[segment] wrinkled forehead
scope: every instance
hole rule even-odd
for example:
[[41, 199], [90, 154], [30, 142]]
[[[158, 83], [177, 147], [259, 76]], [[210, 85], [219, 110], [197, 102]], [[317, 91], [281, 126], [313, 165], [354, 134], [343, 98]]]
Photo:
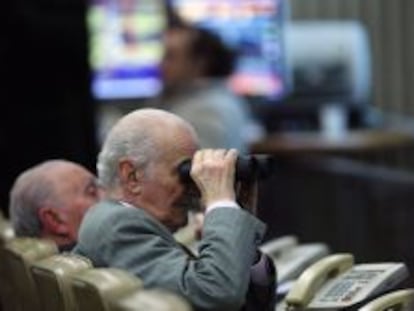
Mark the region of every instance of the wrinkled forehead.
[[161, 151], [160, 155], [168, 160], [191, 158], [199, 147], [198, 142], [197, 136], [192, 128], [181, 124], [176, 125], [178, 126], [172, 128], [168, 130], [164, 130], [160, 127], [158, 134], [159, 134], [158, 145], [160, 151]]

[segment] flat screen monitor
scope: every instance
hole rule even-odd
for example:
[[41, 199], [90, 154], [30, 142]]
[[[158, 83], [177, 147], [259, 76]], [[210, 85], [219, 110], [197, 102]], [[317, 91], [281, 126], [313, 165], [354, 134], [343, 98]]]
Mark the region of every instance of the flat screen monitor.
[[162, 35], [167, 25], [164, 0], [90, 0], [87, 18], [90, 42], [90, 54], [89, 58], [92, 71], [92, 92], [95, 98], [102, 100], [110, 100], [151, 97], [157, 95], [162, 88], [159, 64], [163, 54]]
[[288, 11], [288, 0], [169, 0], [170, 7], [185, 21], [195, 25], [218, 33], [225, 42], [235, 49], [239, 56], [235, 72], [229, 79], [230, 88], [239, 95], [277, 100], [283, 98], [290, 91], [290, 75], [286, 59], [285, 46], [285, 28]]

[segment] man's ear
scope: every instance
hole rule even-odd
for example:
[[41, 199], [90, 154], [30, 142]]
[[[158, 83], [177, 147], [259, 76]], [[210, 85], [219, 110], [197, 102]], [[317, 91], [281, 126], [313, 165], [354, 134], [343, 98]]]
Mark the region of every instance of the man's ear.
[[58, 208], [46, 207], [41, 207], [38, 211], [38, 217], [43, 226], [43, 230], [47, 233], [62, 236], [66, 236], [69, 232], [69, 228], [64, 218], [61, 214]]
[[121, 184], [124, 187], [130, 192], [134, 194], [139, 194], [141, 191], [141, 183], [143, 174], [141, 170], [134, 165], [130, 160], [126, 159], [124, 160], [120, 160], [119, 163], [119, 176]]

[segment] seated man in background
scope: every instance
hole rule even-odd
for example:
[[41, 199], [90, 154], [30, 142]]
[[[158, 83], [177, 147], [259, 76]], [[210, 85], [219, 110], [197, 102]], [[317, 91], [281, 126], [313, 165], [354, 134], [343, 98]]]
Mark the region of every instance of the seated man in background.
[[236, 60], [236, 53], [225, 45], [218, 36], [204, 29], [182, 25], [169, 28], [165, 35], [165, 52], [161, 67], [164, 88], [163, 92], [155, 104], [160, 108], [165, 109], [178, 115], [188, 122], [194, 127], [199, 139], [200, 148], [220, 148], [229, 149], [234, 148], [243, 153], [248, 152], [248, 144], [262, 132], [261, 128], [254, 120], [247, 102], [242, 98], [233, 93], [227, 86], [227, 78], [232, 73]]
[[[208, 149], [197, 151], [198, 143], [194, 129], [183, 119], [166, 111], [155, 109], [140, 109], [127, 115], [116, 123], [107, 136], [99, 156], [97, 165], [99, 180], [105, 188], [108, 199], [100, 202], [86, 213], [79, 232], [79, 238], [74, 252], [90, 258], [96, 267], [115, 267], [124, 269], [142, 279], [146, 288], [157, 287], [172, 291], [186, 298], [196, 310], [220, 310], [224, 311], [249, 310], [274, 311], [275, 285], [275, 273], [272, 260], [256, 251], [265, 231], [265, 225], [253, 215], [255, 210], [255, 184], [240, 184], [242, 197], [238, 197], [240, 205], [236, 202], [235, 175], [236, 150]], [[188, 208], [194, 207], [197, 202], [205, 213], [202, 237], [197, 257], [177, 243], [172, 234], [187, 223]], [[191, 175], [194, 185], [181, 182], [178, 168], [182, 161], [192, 159]]]
[[11, 189], [9, 211], [11, 222], [17, 236], [46, 238], [55, 241], [61, 251], [70, 250], [76, 242], [80, 224], [86, 210], [100, 199], [101, 193], [97, 185], [95, 176], [85, 168], [75, 163], [64, 160], [48, 160], [25, 171], [19, 175]]

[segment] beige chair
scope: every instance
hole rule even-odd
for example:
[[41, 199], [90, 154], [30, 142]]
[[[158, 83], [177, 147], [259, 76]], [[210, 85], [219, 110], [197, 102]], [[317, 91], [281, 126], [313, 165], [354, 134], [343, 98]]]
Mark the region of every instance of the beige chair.
[[76, 306], [69, 281], [69, 276], [79, 273], [87, 269], [93, 268], [90, 260], [84, 257], [78, 255], [67, 253], [57, 254], [33, 263], [30, 269], [36, 286], [42, 308], [43, 311], [69, 311], [76, 310]]
[[4, 255], [3, 250], [6, 244], [15, 237], [14, 231], [9, 221], [8, 221], [0, 215], [0, 303], [4, 310], [13, 310], [13, 306], [9, 304], [13, 301], [10, 297], [12, 294], [12, 288], [8, 277], [6, 265], [4, 259]]
[[15, 237], [15, 234], [11, 224], [9, 221], [1, 217], [0, 218], [0, 246], [1, 248], [9, 241]]
[[174, 233], [174, 237], [176, 241], [188, 247], [192, 247], [197, 241], [197, 229], [198, 229], [196, 224], [192, 223], [178, 230], [178, 231]]
[[112, 301], [112, 311], [191, 311], [192, 309], [189, 303], [181, 297], [173, 293], [164, 290], [158, 289], [151, 289], [149, 290], [139, 290], [132, 293], [114, 301]]
[[129, 294], [136, 290], [141, 289], [143, 285], [142, 281], [138, 278], [121, 269], [111, 268], [94, 268], [82, 272], [71, 277], [71, 285], [77, 305], [79, 311], [110, 311], [110, 302], [119, 299], [124, 296]]
[[15, 310], [29, 311], [40, 311], [42, 310], [31, 273], [29, 269], [32, 262], [45, 258], [57, 253], [58, 251], [57, 247], [53, 241], [33, 238], [15, 238], [8, 242], [3, 249], [4, 260], [7, 271], [8, 278], [13, 288], [13, 292], [12, 299], [14, 299]]
[[403, 289], [405, 290], [400, 290], [389, 293], [378, 298], [372, 301], [358, 310], [360, 311], [390, 311], [394, 310], [403, 311], [414, 311], [414, 289]]

